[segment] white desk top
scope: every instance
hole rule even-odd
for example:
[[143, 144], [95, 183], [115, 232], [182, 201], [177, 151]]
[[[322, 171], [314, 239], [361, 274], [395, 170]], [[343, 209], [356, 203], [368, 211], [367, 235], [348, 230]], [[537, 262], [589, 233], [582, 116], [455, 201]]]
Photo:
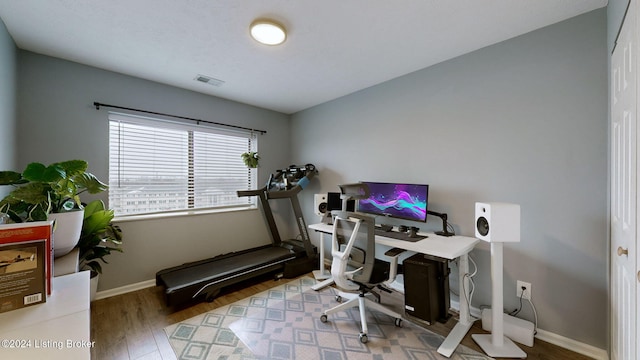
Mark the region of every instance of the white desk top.
[[89, 272], [86, 271], [53, 278], [53, 293], [46, 302], [0, 314], [0, 358], [23, 359], [90, 359], [90, 325]]
[[[433, 233], [417, 233], [420, 235], [427, 236], [427, 238], [414, 242], [394, 239], [387, 237], [376, 235], [375, 240], [377, 244], [398, 248], [448, 259], [452, 260], [470, 252], [480, 240], [476, 238], [456, 235], [450, 237], [440, 236]], [[328, 224], [320, 223], [308, 225], [310, 229], [329, 234], [333, 232], [333, 226]]]

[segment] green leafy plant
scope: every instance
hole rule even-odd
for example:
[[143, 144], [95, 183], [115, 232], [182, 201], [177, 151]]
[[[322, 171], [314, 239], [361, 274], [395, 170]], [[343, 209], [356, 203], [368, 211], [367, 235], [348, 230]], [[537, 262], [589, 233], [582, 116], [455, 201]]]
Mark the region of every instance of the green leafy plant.
[[57, 213], [82, 208], [81, 200], [79, 195], [84, 192], [95, 194], [106, 190], [108, 186], [100, 181], [92, 174], [86, 171], [88, 166], [87, 162], [83, 160], [71, 160], [47, 165], [35, 162], [29, 164], [22, 173], [11, 171], [0, 171], [0, 185], [8, 185], [16, 188], [0, 201], [0, 213], [7, 213], [13, 222], [34, 221], [40, 221], [47, 220], [48, 213]]
[[259, 163], [260, 157], [257, 152], [246, 152], [242, 154], [241, 153], [241, 157], [246, 166], [250, 168], [254, 168], [258, 167]]
[[84, 217], [80, 239], [76, 246], [79, 250], [79, 258], [81, 270], [90, 270], [94, 273], [102, 273], [102, 269], [101, 262], [106, 264], [108, 263], [103, 257], [110, 255], [112, 251], [122, 252], [122, 232], [119, 226], [112, 223], [114, 216], [114, 210], [105, 209], [105, 204], [100, 200], [95, 200], [84, 206]]

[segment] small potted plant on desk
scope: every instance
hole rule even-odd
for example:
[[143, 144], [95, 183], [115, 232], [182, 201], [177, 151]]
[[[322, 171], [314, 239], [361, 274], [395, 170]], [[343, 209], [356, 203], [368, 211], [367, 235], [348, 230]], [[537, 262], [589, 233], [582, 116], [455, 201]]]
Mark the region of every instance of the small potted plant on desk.
[[105, 190], [109, 187], [100, 181], [92, 174], [86, 171], [88, 166], [87, 162], [82, 160], [71, 160], [56, 163], [46, 166], [40, 163], [30, 163], [22, 173], [11, 171], [0, 171], [0, 185], [7, 185], [16, 187], [5, 198], [0, 201], [0, 213], [6, 213], [13, 222], [25, 222], [55, 220], [55, 258], [64, 255], [73, 249], [79, 239], [83, 216], [82, 211], [82, 206], [79, 195], [84, 192], [95, 194]]
[[97, 291], [98, 275], [102, 273], [102, 266], [100, 262], [105, 263], [109, 263], [103, 258], [113, 251], [122, 252], [122, 232], [119, 226], [112, 223], [114, 216], [113, 210], [105, 209], [104, 203], [100, 200], [95, 200], [84, 207], [84, 216], [80, 238], [76, 247], [79, 249], [80, 270], [91, 270], [91, 300], [93, 300]]

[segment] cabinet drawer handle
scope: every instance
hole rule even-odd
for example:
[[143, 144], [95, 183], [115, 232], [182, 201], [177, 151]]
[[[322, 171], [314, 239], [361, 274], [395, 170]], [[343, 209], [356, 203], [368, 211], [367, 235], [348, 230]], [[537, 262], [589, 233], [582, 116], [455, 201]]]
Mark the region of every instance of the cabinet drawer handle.
[[628, 255], [628, 251], [627, 249], [623, 249], [620, 245], [617, 250], [617, 252], [618, 256], [627, 255]]

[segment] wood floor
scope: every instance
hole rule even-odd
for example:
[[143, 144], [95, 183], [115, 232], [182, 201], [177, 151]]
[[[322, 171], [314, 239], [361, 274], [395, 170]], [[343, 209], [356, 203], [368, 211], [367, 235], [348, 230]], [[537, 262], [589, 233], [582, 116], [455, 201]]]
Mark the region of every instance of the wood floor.
[[[119, 360], [176, 359], [163, 330], [167, 326], [211, 310], [234, 302], [282, 284], [290, 279], [275, 281], [268, 276], [226, 290], [211, 303], [204, 302], [179, 310], [173, 310], [166, 307], [161, 287], [154, 287], [91, 302], [91, 340], [95, 341], [95, 346], [91, 352], [91, 359], [96, 360]], [[542, 341], [535, 339], [534, 347], [520, 346], [528, 355], [527, 359], [554, 360], [586, 360], [590, 358]], [[427, 328], [434, 332], [445, 336], [456, 322], [454, 315], [446, 324], [438, 323]], [[474, 326], [464, 339], [463, 344], [482, 353], [482, 351], [471, 338], [471, 333], [484, 333], [477, 321]]]

